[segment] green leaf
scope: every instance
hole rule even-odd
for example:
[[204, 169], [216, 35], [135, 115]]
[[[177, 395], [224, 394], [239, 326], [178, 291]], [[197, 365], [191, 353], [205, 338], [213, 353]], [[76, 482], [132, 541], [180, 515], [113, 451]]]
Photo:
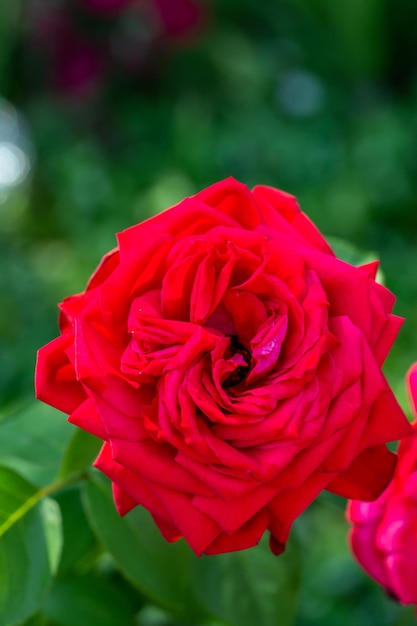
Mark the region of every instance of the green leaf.
[[224, 626], [224, 624], [219, 622], [205, 619], [203, 621], [188, 623], [186, 624], [183, 620], [179, 621], [169, 613], [160, 608], [153, 605], [145, 605], [138, 614], [135, 622], [135, 626]]
[[103, 442], [96, 437], [80, 429], [76, 429], [70, 440], [63, 459], [60, 471], [60, 477], [66, 477], [72, 474], [89, 468], [97, 456]]
[[243, 551], [211, 557], [201, 557], [195, 564], [194, 581], [198, 596], [210, 612], [231, 626], [252, 626], [256, 624], [263, 626], [286, 626], [293, 623], [295, 612], [295, 592], [294, 575], [296, 561], [291, 553], [276, 557], [270, 552], [266, 538], [256, 547]]
[[166, 608], [177, 615], [193, 616], [205, 614], [197, 603], [192, 582], [192, 564], [198, 559], [183, 541], [170, 544], [163, 539], [147, 511], [139, 506], [123, 518], [118, 515], [113, 500], [109, 481], [97, 472], [93, 472], [90, 479], [84, 486], [84, 501], [87, 515], [95, 532], [115, 561], [116, 565], [125, 576], [140, 589], [142, 593], [155, 603]]
[[38, 609], [53, 575], [56, 571], [62, 544], [61, 525], [61, 517], [58, 504], [54, 500], [46, 499], [40, 501], [44, 494], [43, 490], [39, 490], [9, 468], [0, 467], [0, 626], [12, 626], [25, 620]]
[[38, 614], [34, 615], [30, 618], [24, 622], [24, 626], [51, 626], [51, 624], [46, 624], [46, 620], [44, 616], [40, 613], [36, 613]]
[[30, 482], [40, 486], [48, 485], [56, 477], [63, 453], [69, 439], [73, 433], [73, 427], [68, 423], [64, 414], [40, 402], [32, 402], [15, 413], [0, 420], [0, 465], [11, 467], [27, 478]]
[[77, 625], [84, 626], [134, 626], [134, 617], [140, 607], [139, 603], [121, 581], [91, 573], [81, 576], [76, 576], [55, 581], [43, 606], [42, 613], [47, 619], [47, 623], [52, 622], [58, 626], [73, 626]]

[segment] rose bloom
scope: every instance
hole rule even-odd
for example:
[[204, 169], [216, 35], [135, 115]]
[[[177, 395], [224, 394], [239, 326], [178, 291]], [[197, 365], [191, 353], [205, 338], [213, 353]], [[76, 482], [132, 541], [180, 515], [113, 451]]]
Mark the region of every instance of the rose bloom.
[[409, 435], [410, 427], [380, 369], [403, 320], [390, 314], [395, 297], [375, 280], [377, 262], [357, 268], [337, 259], [328, 244], [289, 194], [262, 185], [252, 190], [230, 178], [210, 187], [165, 212], [118, 234], [118, 248], [105, 256], [84, 292], [61, 303], [60, 336], [39, 351], [36, 375], [37, 397], [71, 415], [69, 421], [105, 440], [95, 465], [112, 480], [116, 506], [122, 516], [138, 504], [150, 511], [163, 536], [170, 542], [183, 536], [197, 554], [214, 554], [252, 547], [268, 529], [272, 552], [283, 551], [292, 522], [324, 488], [348, 498], [375, 499], [384, 489], [394, 470], [396, 457], [386, 449], [385, 442]]
[[[414, 434], [400, 443], [398, 454], [398, 464], [393, 478], [388, 487], [375, 502], [350, 502], [347, 510], [348, 518], [354, 524], [350, 537], [351, 546], [354, 554], [361, 565], [377, 582], [383, 586], [389, 595], [406, 604], [417, 604], [417, 421], [413, 423]], [[417, 414], [417, 362], [408, 372], [408, 385], [414, 411]]]
[[37, 0], [33, 0], [28, 5], [28, 29], [30, 36], [30, 43], [33, 49], [42, 56], [42, 67], [47, 68], [53, 87], [59, 92], [68, 97], [75, 98], [83, 98], [94, 94], [102, 82], [105, 74], [106, 56], [105, 49], [83, 34], [72, 21], [70, 15], [65, 6], [60, 4], [52, 5]]
[[94, 92], [103, 80], [105, 72], [105, 52], [93, 44], [87, 39], [81, 37], [74, 31], [69, 30], [56, 39], [52, 81], [57, 90], [69, 96], [84, 96]]

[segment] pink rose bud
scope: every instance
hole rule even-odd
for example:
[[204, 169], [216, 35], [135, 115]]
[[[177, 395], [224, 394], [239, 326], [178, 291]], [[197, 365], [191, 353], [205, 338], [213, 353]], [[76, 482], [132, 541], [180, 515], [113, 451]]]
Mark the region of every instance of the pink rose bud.
[[[404, 604], [417, 604], [417, 421], [413, 423], [414, 434], [401, 442], [398, 451], [398, 462], [394, 476], [388, 487], [376, 501], [368, 503], [355, 501], [350, 502], [347, 514], [353, 525], [350, 537], [351, 547], [356, 558], [366, 571], [381, 585], [385, 588], [388, 594]], [[417, 362], [408, 373], [408, 386], [414, 412], [416, 415], [417, 397]]]
[[411, 429], [380, 369], [403, 321], [391, 314], [395, 296], [375, 281], [377, 262], [356, 268], [336, 258], [326, 241], [289, 194], [262, 185], [252, 190], [229, 178], [210, 187], [174, 207], [119, 234], [117, 248], [105, 256], [84, 292], [61, 303], [60, 336], [39, 351], [36, 373], [37, 397], [69, 414], [72, 423], [105, 440], [95, 465], [113, 481], [115, 503], [121, 515], [138, 505], [148, 508], [165, 539], [172, 542], [183, 536], [197, 554], [214, 554], [254, 547], [268, 529], [274, 554], [283, 551], [293, 521], [324, 488], [342, 496], [372, 500], [379, 496], [392, 476], [396, 459], [384, 443], [409, 435]]

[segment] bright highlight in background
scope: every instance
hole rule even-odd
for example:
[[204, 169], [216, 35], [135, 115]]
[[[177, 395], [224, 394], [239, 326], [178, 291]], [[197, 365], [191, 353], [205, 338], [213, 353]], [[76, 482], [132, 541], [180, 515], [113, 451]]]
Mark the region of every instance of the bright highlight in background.
[[4, 99], [0, 99], [0, 190], [4, 191], [21, 183], [26, 179], [30, 171], [31, 167], [29, 155], [30, 151], [30, 144], [24, 126], [25, 126], [15, 108]]
[[25, 179], [29, 172], [30, 168], [29, 160], [27, 156], [17, 145], [3, 141], [0, 145], [0, 187], [6, 186], [5, 187], [17, 185]]

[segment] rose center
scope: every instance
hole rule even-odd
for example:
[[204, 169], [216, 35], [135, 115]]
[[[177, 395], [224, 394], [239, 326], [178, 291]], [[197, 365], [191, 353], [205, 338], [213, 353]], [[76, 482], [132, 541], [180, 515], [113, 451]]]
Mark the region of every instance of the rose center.
[[240, 365], [233, 370], [233, 371], [224, 381], [222, 385], [225, 389], [235, 386], [242, 382], [246, 377], [250, 370], [251, 366], [251, 356], [250, 351], [241, 344], [238, 340], [238, 335], [230, 335], [230, 348], [232, 355], [237, 354], [241, 355], [246, 363], [246, 365]]

